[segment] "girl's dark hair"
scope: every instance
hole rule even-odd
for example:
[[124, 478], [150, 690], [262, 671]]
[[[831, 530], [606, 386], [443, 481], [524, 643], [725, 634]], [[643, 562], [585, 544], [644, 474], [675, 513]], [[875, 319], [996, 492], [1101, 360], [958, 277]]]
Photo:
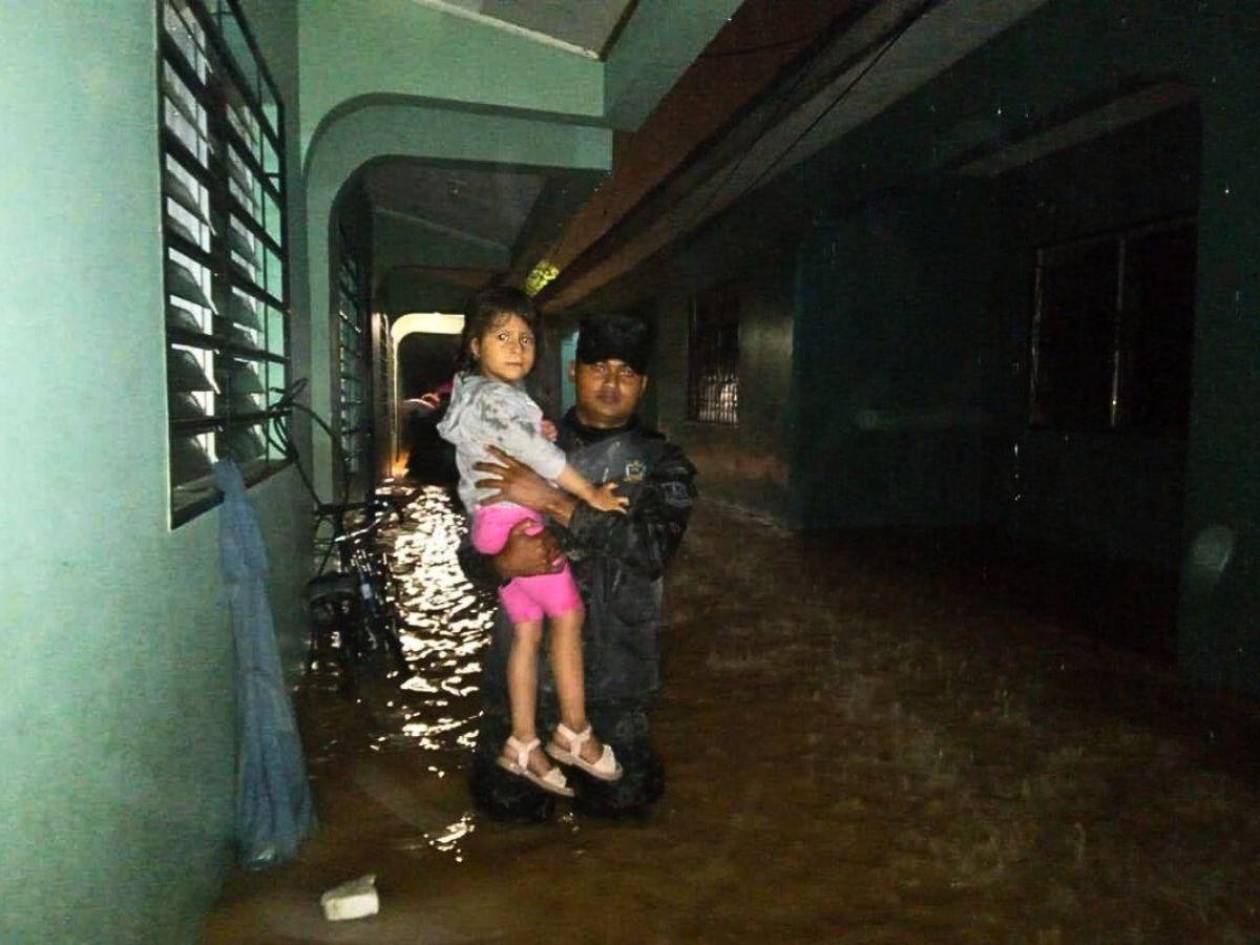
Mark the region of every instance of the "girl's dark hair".
[[481, 290], [470, 299], [465, 310], [465, 320], [460, 341], [460, 348], [455, 367], [457, 373], [468, 373], [476, 370], [477, 362], [472, 352], [472, 341], [479, 338], [497, 325], [507, 316], [516, 315], [523, 319], [534, 333], [537, 343], [539, 315], [532, 300], [523, 290], [507, 287], [495, 287]]

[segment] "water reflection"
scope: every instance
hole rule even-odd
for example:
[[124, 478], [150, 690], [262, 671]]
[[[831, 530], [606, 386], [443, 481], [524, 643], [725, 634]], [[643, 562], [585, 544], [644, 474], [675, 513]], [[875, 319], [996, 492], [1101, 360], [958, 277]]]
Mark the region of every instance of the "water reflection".
[[[414, 751], [417, 747], [433, 757], [425, 766], [426, 773], [439, 780], [463, 770], [477, 735], [479, 652], [488, 642], [488, 630], [493, 617], [493, 600], [474, 592], [459, 567], [456, 551], [466, 527], [464, 517], [445, 489], [426, 486], [407, 508], [405, 520], [393, 536], [390, 564], [400, 584], [399, 599], [403, 619], [402, 642], [413, 674], [400, 684], [393, 730], [386, 738], [401, 750]], [[424, 845], [461, 863], [465, 860], [463, 841], [475, 829], [472, 811], [439, 829], [422, 833]]]
[[455, 862], [463, 862], [464, 856], [462, 841], [476, 829], [474, 815], [470, 811], [442, 830], [426, 834], [425, 837], [430, 847], [442, 853], [452, 854]]
[[[357, 678], [352, 697], [329, 697], [336, 689], [327, 685], [337, 670], [335, 660], [319, 667], [304, 687], [313, 698], [308, 705], [307, 733], [319, 733], [308, 754], [316, 780], [335, 781], [338, 765], [351, 765], [350, 780], [356, 788], [416, 827], [420, 815], [426, 822], [422, 830], [395, 839], [392, 846], [413, 853], [432, 850], [464, 862], [463, 839], [473, 831], [473, 814], [462, 812], [467, 796], [462, 781], [477, 735], [480, 707], [478, 695], [482, 648], [486, 646], [495, 603], [492, 595], [478, 594], [464, 578], [455, 553], [467, 526], [455, 500], [441, 487], [424, 487], [407, 507], [401, 524], [381, 534], [397, 582], [403, 624], [400, 635], [410, 672], [403, 678], [365, 671]], [[375, 757], [367, 767], [355, 758]]]
[[[396, 715], [397, 726], [389, 737], [435, 752], [464, 753], [476, 738], [478, 676], [482, 667], [476, 655], [487, 642], [487, 632], [493, 617], [493, 601], [473, 591], [459, 568], [456, 551], [466, 526], [449, 493], [438, 487], [426, 486], [406, 509], [406, 519], [392, 537], [391, 565], [400, 585], [400, 606], [403, 618], [402, 641], [413, 675], [401, 683]], [[447, 766], [463, 764], [458, 754]]]

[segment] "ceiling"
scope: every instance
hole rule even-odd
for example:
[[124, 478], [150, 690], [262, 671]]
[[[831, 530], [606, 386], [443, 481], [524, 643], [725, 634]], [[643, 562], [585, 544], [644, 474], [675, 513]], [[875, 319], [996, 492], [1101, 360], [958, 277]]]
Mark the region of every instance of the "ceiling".
[[[448, 299], [471, 283], [498, 279], [521, 286], [533, 265], [544, 259], [559, 267], [559, 277], [537, 297], [547, 312], [580, 311], [583, 304], [608, 304], [606, 286], [645, 286], [643, 275], [659, 269], [651, 264], [714, 216], [911, 94], [1047, 0], [745, 0], [638, 128], [615, 136], [612, 174], [429, 165], [401, 158], [377, 164], [366, 174], [365, 189], [375, 209], [425, 229], [415, 245], [433, 245], [445, 236], [465, 247], [467, 258], [410, 259], [395, 253], [390, 264], [409, 270], [406, 294], [419, 299], [433, 284], [445, 286], [431, 298]], [[514, 30], [529, 30], [533, 39], [605, 56], [635, 27], [621, 28], [636, 4], [625, 0], [412, 0]], [[1145, 114], [1184, 100], [1184, 90], [1156, 90], [1107, 106], [1096, 116], [1075, 117], [1060, 130], [1044, 128], [1017, 147], [991, 152], [994, 122], [942, 130], [940, 164], [968, 174], [990, 174], [1115, 126], [1120, 117]]]
[[[708, 138], [720, 133], [733, 114], [756, 98], [781, 70], [838, 18], [874, 0], [745, 0], [659, 105], [657, 112], [635, 132], [618, 133], [614, 150], [614, 177], [586, 172], [523, 170], [518, 168], [451, 166], [398, 157], [376, 162], [363, 174], [364, 191], [375, 212], [389, 216], [388, 227], [396, 235], [405, 219], [415, 247], [428, 252], [406, 263], [393, 251], [378, 257], [378, 262], [408, 270], [393, 281], [404, 288], [394, 294], [449, 300], [455, 284], [463, 292], [470, 278], [485, 282], [496, 276], [520, 285], [538, 260], [559, 255], [567, 263], [617, 223]], [[571, 52], [607, 56], [622, 36], [625, 18], [635, 11], [638, 0], [412, 0], [416, 3], [549, 45], [568, 44]], [[457, 267], [446, 252], [435, 260], [432, 248], [438, 242], [465, 245], [471, 257]], [[510, 263], [503, 267], [492, 260], [496, 249], [509, 255]], [[411, 306], [386, 302], [387, 311], [399, 312]], [[673, 13], [685, 18], [687, 11], [679, 6]]]
[[532, 40], [592, 58], [604, 58], [619, 26], [638, 0], [512, 0], [413, 0], [422, 5], [480, 22], [494, 28], [503, 29]]
[[487, 169], [426, 164], [403, 157], [374, 163], [365, 173], [364, 186], [369, 199], [374, 206], [412, 217], [433, 227], [496, 245], [510, 252], [546, 181], [541, 173], [501, 168]]

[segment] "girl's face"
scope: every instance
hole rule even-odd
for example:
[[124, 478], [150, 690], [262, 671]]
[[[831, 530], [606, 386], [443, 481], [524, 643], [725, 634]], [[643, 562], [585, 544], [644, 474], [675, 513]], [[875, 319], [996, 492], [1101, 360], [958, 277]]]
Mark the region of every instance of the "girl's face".
[[509, 383], [517, 382], [527, 376], [533, 367], [535, 356], [535, 340], [533, 332], [526, 321], [518, 315], [510, 314], [496, 321], [491, 328], [472, 341], [470, 350], [479, 363], [480, 372], [485, 376]]

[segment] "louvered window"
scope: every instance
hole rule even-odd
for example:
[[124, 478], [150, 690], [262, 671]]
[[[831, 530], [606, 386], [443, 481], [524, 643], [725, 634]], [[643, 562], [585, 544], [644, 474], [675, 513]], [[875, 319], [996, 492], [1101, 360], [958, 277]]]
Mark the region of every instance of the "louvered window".
[[371, 428], [369, 356], [370, 347], [368, 286], [364, 267], [353, 251], [349, 240], [343, 235], [341, 239], [340, 260], [338, 276], [338, 339], [337, 350], [339, 405], [338, 432], [347, 466], [347, 486], [361, 478]]
[[178, 526], [219, 501], [210, 476], [213, 461], [230, 455], [242, 465], [248, 483], [257, 482], [285, 464], [271, 429], [271, 408], [289, 375], [283, 131], [281, 102], [235, 0], [159, 0], [159, 117], [163, 204], [172, 522]]

